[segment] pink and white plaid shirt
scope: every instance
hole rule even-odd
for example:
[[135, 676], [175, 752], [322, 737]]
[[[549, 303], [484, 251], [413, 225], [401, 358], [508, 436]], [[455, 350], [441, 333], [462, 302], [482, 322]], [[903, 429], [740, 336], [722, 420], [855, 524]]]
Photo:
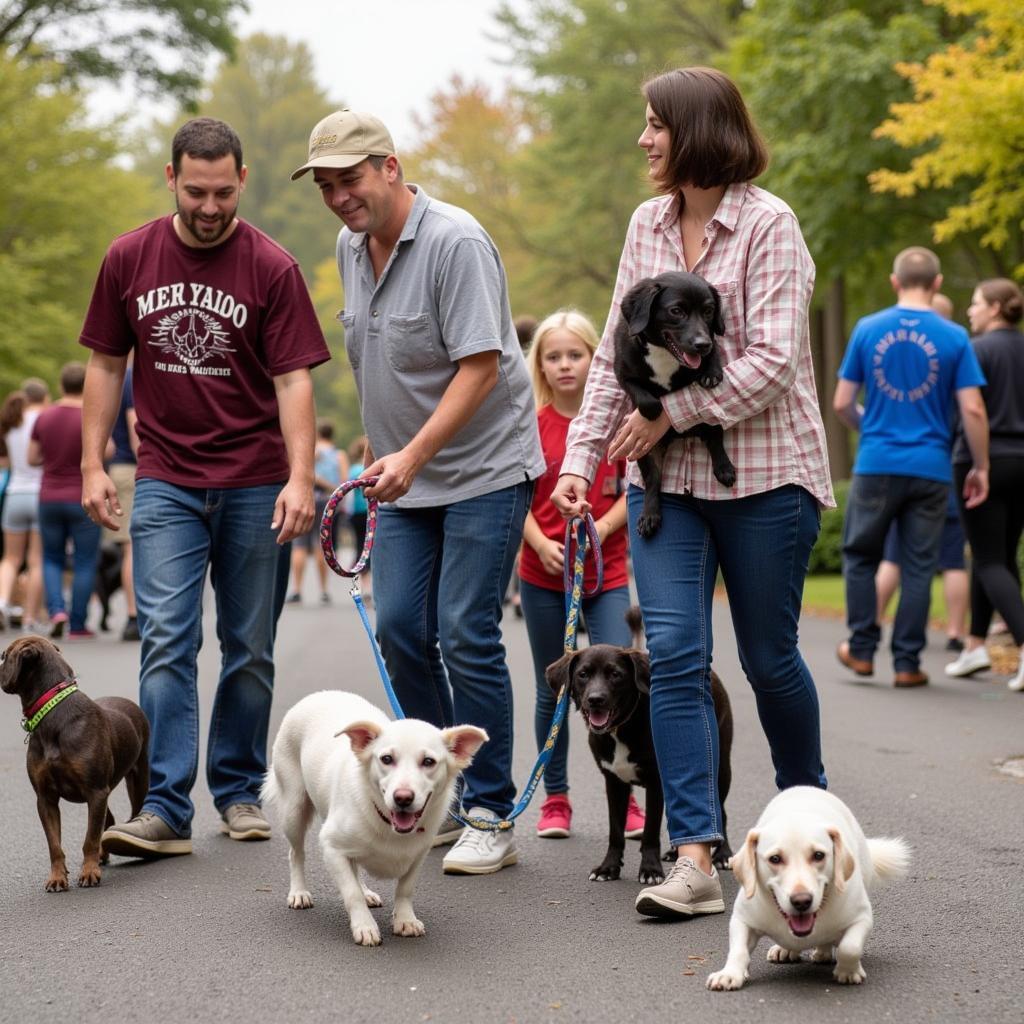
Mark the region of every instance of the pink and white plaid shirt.
[[[750, 184], [730, 184], [705, 232], [702, 253], [692, 270], [714, 285], [721, 295], [726, 332], [719, 342], [725, 374], [720, 386], [708, 390], [696, 384], [663, 397], [662, 404], [673, 426], [681, 432], [703, 421], [725, 427], [725, 447], [737, 470], [737, 485], [727, 489], [715, 479], [707, 449], [695, 436], [672, 443], [664, 462], [663, 491], [710, 499], [729, 499], [763, 493], [789, 483], [804, 487], [823, 507], [834, 507], [824, 432], [815, 387], [809, 340], [808, 309], [813, 289], [814, 266], [791, 208], [767, 191]], [[673, 194], [642, 203], [631, 219], [620, 263], [611, 308], [601, 342], [591, 365], [581, 410], [570, 427], [561, 471], [590, 479], [632, 404], [617, 382], [613, 369], [613, 337], [623, 296], [638, 280], [669, 271], [686, 270], [679, 224], [679, 198]], [[643, 485], [636, 463], [629, 463], [628, 480]]]

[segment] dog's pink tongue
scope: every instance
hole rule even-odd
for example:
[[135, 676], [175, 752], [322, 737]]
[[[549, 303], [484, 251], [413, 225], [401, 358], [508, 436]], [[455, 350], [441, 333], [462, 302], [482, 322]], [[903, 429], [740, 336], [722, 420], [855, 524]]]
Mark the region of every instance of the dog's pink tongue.
[[591, 711], [589, 714], [590, 724], [594, 727], [601, 728], [606, 725], [610, 717], [610, 712], [605, 709], [600, 711]]
[[417, 817], [415, 813], [405, 811], [393, 810], [390, 815], [392, 824], [395, 830], [403, 833], [411, 831], [416, 826]]
[[787, 915], [787, 920], [794, 935], [802, 937], [808, 935], [813, 929], [816, 917], [816, 913], [808, 913], [804, 914], [793, 914]]
[[701, 358], [698, 354], [683, 351], [682, 354], [682, 360], [687, 367], [694, 370], [699, 368], [701, 362]]

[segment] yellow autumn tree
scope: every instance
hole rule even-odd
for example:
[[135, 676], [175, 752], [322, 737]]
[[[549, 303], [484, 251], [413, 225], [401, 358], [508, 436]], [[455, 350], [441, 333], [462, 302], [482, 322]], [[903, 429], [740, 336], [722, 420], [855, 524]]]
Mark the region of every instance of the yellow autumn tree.
[[[998, 252], [1013, 243], [1014, 259], [1020, 259], [1021, 230], [1024, 225], [1024, 25], [1019, 0], [926, 0], [943, 7], [952, 16], [974, 19], [973, 28], [962, 40], [929, 57], [924, 63], [898, 63], [895, 68], [913, 85], [914, 101], [892, 104], [889, 118], [874, 130], [875, 137], [890, 138], [903, 148], [920, 149], [907, 171], [877, 170], [870, 178], [873, 189], [910, 197], [921, 190], [939, 190], [968, 185], [967, 199], [951, 203], [944, 218], [934, 225], [935, 240], [941, 242], [969, 232], [980, 231], [982, 244]], [[1024, 277], [1023, 262], [1016, 269]]]

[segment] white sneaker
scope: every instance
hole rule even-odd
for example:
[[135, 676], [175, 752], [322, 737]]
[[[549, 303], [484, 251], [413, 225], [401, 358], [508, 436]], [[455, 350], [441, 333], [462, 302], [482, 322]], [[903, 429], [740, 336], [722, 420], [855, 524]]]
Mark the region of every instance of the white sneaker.
[[967, 677], [991, 667], [991, 660], [986, 647], [982, 646], [971, 651], [963, 650], [955, 661], [946, 665], [944, 670], [946, 675], [952, 677]]
[[[518, 858], [514, 840], [513, 830], [487, 831], [466, 827], [456, 843], [443, 859], [443, 872], [449, 874], [484, 874], [493, 873], [505, 867], [516, 863]], [[481, 808], [472, 808], [466, 817], [478, 817], [497, 821], [497, 816], [492, 811]]]
[[1019, 692], [1024, 691], [1024, 653], [1022, 653], [1018, 670], [1015, 676], [1008, 680], [1007, 685], [1008, 689], [1015, 692]]

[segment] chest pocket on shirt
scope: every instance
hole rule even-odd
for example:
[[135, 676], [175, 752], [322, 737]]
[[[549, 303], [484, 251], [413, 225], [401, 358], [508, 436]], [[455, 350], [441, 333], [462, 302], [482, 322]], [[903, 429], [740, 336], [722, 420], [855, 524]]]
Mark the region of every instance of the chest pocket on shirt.
[[439, 352], [434, 340], [429, 314], [409, 315], [389, 314], [385, 339], [385, 345], [388, 359], [393, 368], [400, 372], [411, 372], [429, 369], [439, 362]]
[[361, 351], [357, 345], [354, 328], [355, 322], [355, 314], [342, 309], [335, 317], [341, 324], [345, 333], [344, 342], [349, 363], [353, 370], [357, 370], [361, 360]]
[[725, 332], [723, 343], [723, 353], [727, 356], [726, 363], [743, 351], [746, 346], [746, 338], [740, 307], [740, 282], [736, 279], [720, 282], [709, 282], [718, 291], [721, 301]]

